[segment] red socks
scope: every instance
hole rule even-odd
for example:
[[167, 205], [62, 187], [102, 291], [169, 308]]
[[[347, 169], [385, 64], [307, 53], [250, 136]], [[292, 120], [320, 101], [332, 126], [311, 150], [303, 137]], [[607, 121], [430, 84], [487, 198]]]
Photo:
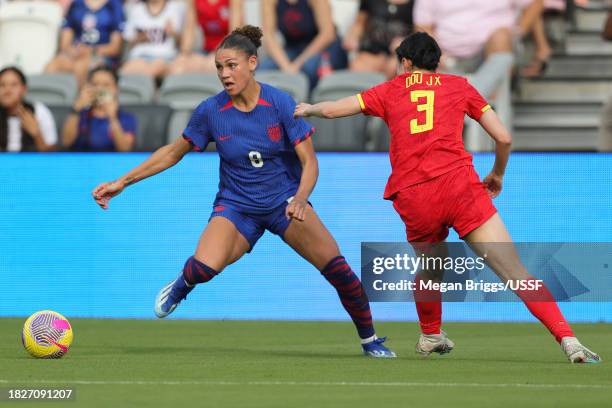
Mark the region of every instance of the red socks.
[[[515, 292], [524, 303], [528, 309], [551, 333], [560, 344], [563, 337], [575, 337], [571, 328], [565, 319], [552, 295], [546, 287], [542, 286], [537, 290], [518, 290]], [[417, 275], [415, 279], [416, 286], [414, 291], [415, 303], [422, 334], [439, 334], [441, 327], [441, 317], [442, 311], [441, 292], [436, 290], [425, 290], [420, 288], [420, 277]]]
[[[531, 313], [542, 322], [560, 344], [562, 337], [574, 337], [572, 330], [562, 314], [556, 302], [546, 286], [542, 286], [537, 290], [517, 290], [515, 292], [523, 301]], [[532, 278], [531, 280], [536, 280]]]
[[414, 295], [416, 308], [422, 333], [425, 334], [439, 334], [441, 329], [442, 301], [441, 296], [441, 292], [437, 290], [421, 290], [420, 285], [420, 278], [418, 274], [415, 278], [415, 288]]

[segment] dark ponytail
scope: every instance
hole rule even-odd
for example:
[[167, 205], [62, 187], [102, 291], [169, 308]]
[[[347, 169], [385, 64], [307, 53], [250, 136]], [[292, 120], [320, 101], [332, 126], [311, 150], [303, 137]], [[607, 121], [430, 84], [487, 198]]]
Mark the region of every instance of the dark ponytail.
[[435, 71], [439, 65], [441, 54], [441, 50], [434, 38], [424, 32], [418, 32], [407, 36], [396, 50], [397, 57], [400, 62], [404, 58], [411, 61], [414, 67], [424, 69], [430, 71]]
[[257, 56], [257, 50], [262, 44], [261, 39], [263, 35], [262, 30], [258, 27], [248, 25], [237, 28], [225, 37], [217, 49], [238, 49], [244, 52], [248, 56]]

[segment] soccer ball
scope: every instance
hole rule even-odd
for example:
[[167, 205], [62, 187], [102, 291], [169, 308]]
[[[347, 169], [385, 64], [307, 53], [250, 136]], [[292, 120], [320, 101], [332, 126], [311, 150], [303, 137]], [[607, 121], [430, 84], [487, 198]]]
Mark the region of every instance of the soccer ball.
[[48, 310], [36, 312], [29, 317], [24, 324], [22, 335], [22, 343], [27, 352], [35, 358], [61, 358], [68, 351], [73, 339], [73, 333], [71, 325], [65, 317], [58, 313]]

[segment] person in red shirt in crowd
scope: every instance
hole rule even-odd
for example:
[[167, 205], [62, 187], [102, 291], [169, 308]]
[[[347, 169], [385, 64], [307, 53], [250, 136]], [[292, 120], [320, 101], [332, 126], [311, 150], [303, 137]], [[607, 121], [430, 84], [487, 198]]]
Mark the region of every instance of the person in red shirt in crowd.
[[[336, 118], [362, 113], [383, 118], [391, 131], [390, 157], [392, 169], [383, 197], [391, 201], [406, 226], [407, 239], [419, 254], [444, 257], [448, 252], [445, 241], [451, 225], [478, 255], [485, 258], [487, 263], [503, 281], [514, 280], [526, 281], [534, 279], [521, 263], [508, 232], [491, 199], [497, 197], [502, 189], [503, 178], [511, 149], [511, 136], [489, 104], [464, 77], [436, 73], [442, 52], [435, 40], [427, 33], [419, 32], [406, 37], [395, 51], [404, 73], [363, 93], [333, 102], [324, 102], [313, 105], [303, 103], [296, 106], [294, 116]], [[515, 290], [533, 315], [539, 319], [554, 336], [572, 363], [600, 362], [600, 357], [582, 345], [574, 335], [551, 294], [544, 285], [536, 290]], [[422, 333], [416, 347], [417, 353], [426, 356], [434, 352], [442, 354], [451, 351], [454, 344], [441, 329], [441, 295], [439, 291], [422, 289], [419, 281], [442, 281], [443, 271], [419, 271], [416, 280], [415, 301]], [[465, 113], [478, 122], [496, 142], [495, 161], [492, 171], [481, 182], [472, 163], [472, 156], [463, 148], [462, 133]]]
[[[178, 74], [190, 72], [216, 72], [214, 59], [215, 55], [215, 50], [224, 38], [228, 34], [234, 29], [242, 25], [244, 14], [244, 0], [187, 0], [188, 7], [181, 45], [180, 55], [173, 61], [170, 74]], [[197, 28], [196, 24], [200, 26], [204, 39], [201, 53], [192, 52]]]

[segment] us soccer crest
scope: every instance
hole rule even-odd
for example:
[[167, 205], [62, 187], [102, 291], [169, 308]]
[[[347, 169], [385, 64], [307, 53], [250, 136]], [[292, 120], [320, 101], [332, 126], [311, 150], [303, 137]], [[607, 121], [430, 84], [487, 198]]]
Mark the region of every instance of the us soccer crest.
[[277, 123], [267, 129], [268, 136], [271, 141], [275, 142], [279, 142], [281, 139], [282, 134], [281, 131], [280, 127]]

